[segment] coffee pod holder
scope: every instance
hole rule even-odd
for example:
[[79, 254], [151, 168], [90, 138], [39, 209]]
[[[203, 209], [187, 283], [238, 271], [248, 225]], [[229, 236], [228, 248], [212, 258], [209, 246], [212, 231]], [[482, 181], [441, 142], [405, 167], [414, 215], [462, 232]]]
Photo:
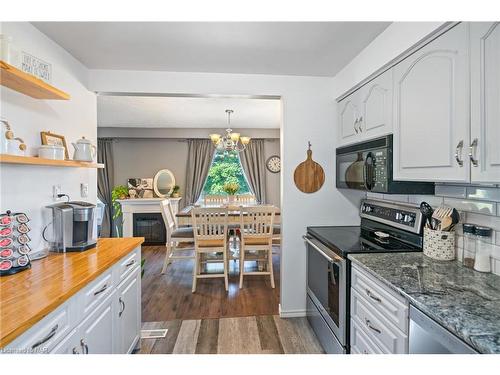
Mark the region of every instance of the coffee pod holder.
[[30, 229], [28, 225], [29, 219], [25, 213], [13, 213], [9, 210], [4, 213], [0, 214], [0, 276], [5, 276], [14, 274], [27, 269], [31, 268], [31, 260], [29, 254], [31, 250], [29, 246], [30, 239], [28, 233]]
[[424, 228], [423, 251], [424, 255], [430, 258], [437, 260], [442, 260], [447, 261], [456, 259], [455, 240], [455, 231], [446, 231], [434, 230], [426, 227]]

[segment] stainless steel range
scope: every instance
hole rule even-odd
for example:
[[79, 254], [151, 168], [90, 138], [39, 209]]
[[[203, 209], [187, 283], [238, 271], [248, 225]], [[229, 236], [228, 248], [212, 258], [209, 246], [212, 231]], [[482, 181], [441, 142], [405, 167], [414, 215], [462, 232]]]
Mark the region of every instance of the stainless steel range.
[[303, 237], [306, 245], [307, 257], [307, 318], [327, 353], [349, 353], [350, 285], [351, 264], [346, 255], [356, 253], [401, 252], [422, 251], [423, 235], [422, 237], [423, 219], [418, 207], [404, 204], [398, 204], [373, 200], [364, 200], [360, 206], [361, 226], [333, 226], [307, 227], [307, 234]]

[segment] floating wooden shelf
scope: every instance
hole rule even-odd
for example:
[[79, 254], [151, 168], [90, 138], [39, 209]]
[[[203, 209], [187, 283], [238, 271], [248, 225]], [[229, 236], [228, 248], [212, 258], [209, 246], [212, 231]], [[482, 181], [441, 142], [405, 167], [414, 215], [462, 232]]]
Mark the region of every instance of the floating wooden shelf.
[[46, 166], [63, 167], [86, 168], [104, 168], [104, 164], [87, 162], [76, 161], [72, 160], [55, 160], [29, 156], [20, 156], [4, 154], [0, 154], [0, 163], [5, 164], [14, 164], [35, 165]]
[[24, 72], [5, 62], [0, 60], [0, 84], [14, 90], [34, 98], [38, 99], [69, 100], [70, 95], [52, 86], [30, 74]]

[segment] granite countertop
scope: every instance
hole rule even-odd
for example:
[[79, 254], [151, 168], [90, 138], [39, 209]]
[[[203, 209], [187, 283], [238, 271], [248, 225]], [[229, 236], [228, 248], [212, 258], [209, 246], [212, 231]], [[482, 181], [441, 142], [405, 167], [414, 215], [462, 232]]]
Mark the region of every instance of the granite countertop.
[[484, 274], [464, 267], [456, 261], [435, 261], [419, 253], [380, 253], [378, 254], [357, 254], [349, 255], [350, 260], [361, 267], [409, 300], [411, 304], [432, 318], [438, 323], [463, 340], [481, 353], [500, 353], [500, 277], [490, 273]]

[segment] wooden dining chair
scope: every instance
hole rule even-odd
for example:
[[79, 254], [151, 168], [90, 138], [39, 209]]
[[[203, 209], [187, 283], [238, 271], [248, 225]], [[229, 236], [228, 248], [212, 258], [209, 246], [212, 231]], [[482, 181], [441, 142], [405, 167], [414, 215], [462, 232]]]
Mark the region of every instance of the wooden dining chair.
[[236, 196], [236, 202], [241, 205], [250, 204], [255, 204], [257, 203], [256, 198], [256, 196], [252, 194], [242, 194]]
[[[227, 245], [228, 223], [228, 212], [227, 208], [216, 207], [210, 208], [202, 208], [194, 207], [191, 212], [195, 244], [195, 262], [193, 270], [193, 274], [192, 293], [196, 292], [197, 280], [203, 278], [224, 278], [225, 288], [228, 292], [228, 262]], [[207, 273], [203, 274], [201, 271], [201, 262], [204, 255], [212, 254], [214, 253], [222, 257], [211, 259], [211, 262], [223, 262], [223, 273]]]
[[190, 255], [176, 255], [175, 253], [180, 251], [185, 252], [187, 248], [177, 249], [177, 243], [194, 243], [193, 227], [183, 227], [179, 228], [175, 219], [175, 216], [169, 199], [165, 199], [160, 202], [161, 212], [166, 228], [166, 246], [167, 248], [164, 262], [161, 273], [165, 273], [169, 264], [174, 260], [190, 260], [195, 258], [194, 254]]
[[204, 205], [207, 206], [222, 206], [225, 202], [225, 196], [223, 195], [215, 195], [211, 194], [209, 195], [205, 195], [204, 198]]
[[[241, 235], [240, 250], [240, 277], [239, 288], [243, 287], [244, 275], [270, 275], [271, 288], [275, 288], [273, 269], [272, 256], [273, 225], [276, 207], [270, 206], [255, 206], [253, 207], [241, 207], [240, 214], [240, 231]], [[244, 270], [245, 261], [254, 261], [267, 263], [267, 270], [247, 272]]]

